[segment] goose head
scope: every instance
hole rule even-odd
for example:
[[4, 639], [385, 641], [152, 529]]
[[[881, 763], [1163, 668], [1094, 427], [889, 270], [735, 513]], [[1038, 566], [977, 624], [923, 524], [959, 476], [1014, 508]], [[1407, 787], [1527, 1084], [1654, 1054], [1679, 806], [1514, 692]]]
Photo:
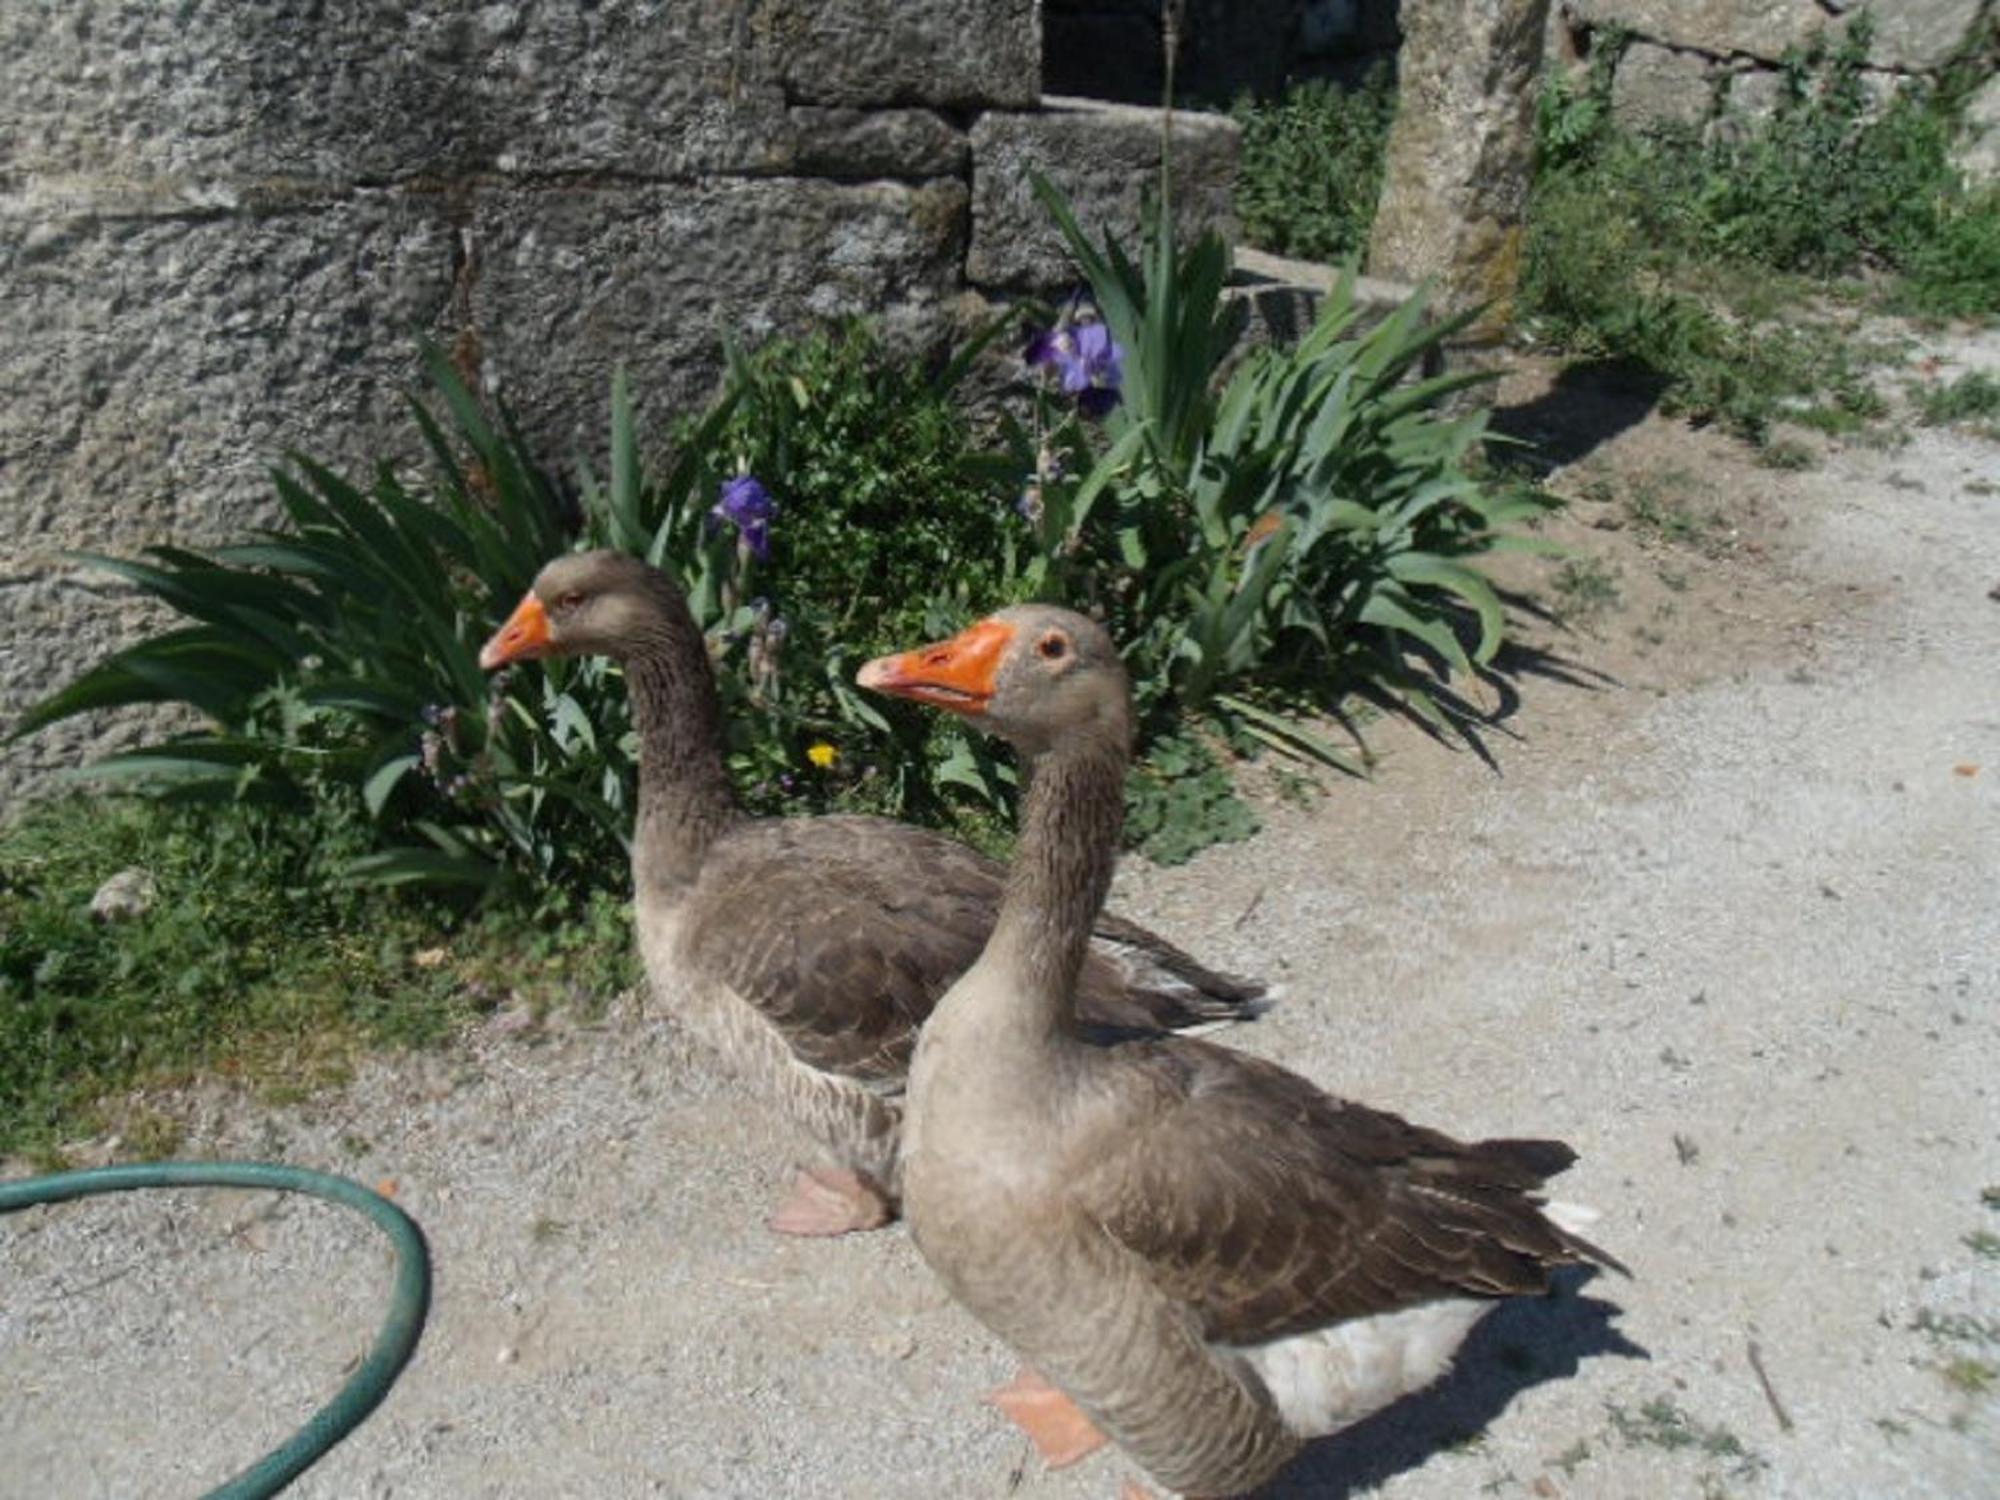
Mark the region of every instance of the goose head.
[[943, 708], [1008, 741], [1031, 757], [1060, 742], [1082, 739], [1128, 749], [1133, 731], [1128, 677], [1117, 650], [1102, 626], [1080, 614], [1054, 606], [1035, 604], [1005, 608], [944, 641], [870, 661], [856, 675], [861, 687]]
[[661, 590], [672, 588], [660, 571], [625, 553], [603, 549], [560, 557], [546, 565], [505, 623], [484, 645], [479, 656], [480, 667], [490, 670], [512, 662], [548, 657], [596, 654], [622, 658], [640, 641], [657, 632], [662, 613]]

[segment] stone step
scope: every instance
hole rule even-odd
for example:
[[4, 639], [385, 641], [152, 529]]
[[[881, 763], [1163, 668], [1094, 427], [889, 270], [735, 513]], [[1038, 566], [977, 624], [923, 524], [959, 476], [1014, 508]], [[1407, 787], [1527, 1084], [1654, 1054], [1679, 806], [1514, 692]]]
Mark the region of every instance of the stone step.
[[[1240, 245], [1234, 250], [1230, 294], [1250, 303], [1249, 339], [1281, 345], [1297, 342], [1310, 328], [1323, 300], [1339, 280], [1341, 267], [1286, 257]], [[1364, 275], [1356, 278], [1354, 294], [1360, 313], [1358, 329], [1370, 328], [1414, 295], [1414, 286]]]

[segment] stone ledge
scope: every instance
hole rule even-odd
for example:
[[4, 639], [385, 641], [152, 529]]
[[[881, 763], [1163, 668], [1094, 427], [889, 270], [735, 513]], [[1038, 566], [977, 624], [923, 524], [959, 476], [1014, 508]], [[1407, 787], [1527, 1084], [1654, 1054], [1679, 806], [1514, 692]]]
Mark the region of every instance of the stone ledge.
[[[1312, 326], [1324, 300], [1338, 282], [1341, 268], [1323, 263], [1298, 260], [1247, 247], [1236, 248], [1228, 295], [1249, 303], [1251, 319], [1246, 329], [1246, 341], [1284, 345], [1295, 344]], [[1354, 298], [1360, 313], [1357, 330], [1365, 330], [1392, 313], [1416, 292], [1411, 285], [1362, 274], [1355, 279]]]

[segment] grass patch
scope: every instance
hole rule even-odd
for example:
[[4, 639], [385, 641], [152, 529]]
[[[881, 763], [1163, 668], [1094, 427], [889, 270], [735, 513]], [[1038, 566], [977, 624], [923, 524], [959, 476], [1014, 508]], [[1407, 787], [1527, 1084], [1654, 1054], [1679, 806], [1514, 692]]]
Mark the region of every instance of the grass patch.
[[[344, 884], [329, 873], [364, 845], [360, 829], [325, 814], [309, 822], [236, 803], [195, 809], [133, 800], [73, 799], [39, 805], [0, 835], [0, 1149], [47, 1156], [61, 1141], [116, 1125], [131, 1155], [166, 1156], [179, 1145], [179, 1124], [145, 1107], [108, 1113], [107, 1096], [142, 1085], [174, 1084], [201, 1070], [244, 1079], [273, 1101], [295, 1099], [344, 1076], [360, 1048], [434, 1044], [470, 1013], [506, 994], [532, 994], [546, 1003], [605, 992], [628, 976], [630, 944], [618, 908], [603, 900], [574, 910], [467, 912], [427, 899]], [[154, 895], [147, 910], [118, 922], [99, 922], [88, 913], [92, 896], [109, 875], [136, 867], [151, 875]]]
[[1812, 449], [1797, 440], [1780, 438], [1765, 442], [1758, 453], [1759, 462], [1765, 467], [1784, 472], [1801, 472], [1814, 468], [1818, 461]]
[[2000, 378], [1974, 370], [1949, 383], [1936, 383], [1916, 388], [1915, 401], [1920, 421], [1926, 426], [2000, 419]]
[[1573, 1479], [1577, 1469], [1593, 1455], [1587, 1440], [1579, 1438], [1563, 1452], [1550, 1460], [1551, 1466], [1560, 1469], [1566, 1478]]
[[1729, 1463], [1733, 1475], [1744, 1478], [1766, 1467], [1766, 1461], [1727, 1429], [1703, 1424], [1681, 1409], [1669, 1395], [1652, 1398], [1634, 1412], [1616, 1404], [1606, 1405], [1612, 1428], [1628, 1446], [1652, 1446], [1671, 1451], [1692, 1450]]
[[1940, 1314], [1922, 1308], [1914, 1315], [1909, 1326], [1911, 1330], [1924, 1333], [1932, 1338], [1985, 1345], [2000, 1345], [2000, 1323], [1967, 1314]]
[[1958, 1356], [1937, 1367], [1941, 1378], [1956, 1391], [1971, 1396], [1979, 1396], [1991, 1391], [2000, 1380], [2000, 1369], [1986, 1361], [1969, 1356]]
[[1726, 525], [1719, 511], [1697, 511], [1687, 498], [1695, 483], [1687, 471], [1672, 469], [1643, 477], [1636, 482], [1626, 500], [1626, 511], [1633, 524], [1658, 539], [1712, 553], [1721, 550]]
[[1234, 780], [1223, 760], [1200, 739], [1184, 734], [1157, 738], [1128, 779], [1126, 790], [1126, 843], [1159, 865], [1181, 864], [1212, 844], [1239, 842], [1252, 836], [1260, 826], [1254, 812], [1238, 796]]
[[1621, 597], [1615, 574], [1607, 564], [1595, 557], [1574, 557], [1564, 561], [1553, 577], [1551, 588], [1557, 614], [1567, 623], [1580, 623], [1596, 619], [1616, 606]]

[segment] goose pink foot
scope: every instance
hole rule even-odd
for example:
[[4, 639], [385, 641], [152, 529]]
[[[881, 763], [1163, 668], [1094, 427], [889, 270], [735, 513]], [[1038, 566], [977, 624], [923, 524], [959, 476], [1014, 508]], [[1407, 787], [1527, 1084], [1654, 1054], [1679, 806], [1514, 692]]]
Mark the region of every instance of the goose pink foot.
[[1025, 1365], [1010, 1383], [991, 1392], [984, 1399], [997, 1408], [1031, 1440], [1047, 1466], [1053, 1469], [1072, 1465], [1104, 1445], [1108, 1440], [1069, 1398]]
[[768, 1221], [768, 1228], [779, 1234], [814, 1237], [829, 1237], [881, 1228], [894, 1216], [885, 1197], [853, 1172], [830, 1168], [805, 1168], [797, 1172], [791, 1192]]

